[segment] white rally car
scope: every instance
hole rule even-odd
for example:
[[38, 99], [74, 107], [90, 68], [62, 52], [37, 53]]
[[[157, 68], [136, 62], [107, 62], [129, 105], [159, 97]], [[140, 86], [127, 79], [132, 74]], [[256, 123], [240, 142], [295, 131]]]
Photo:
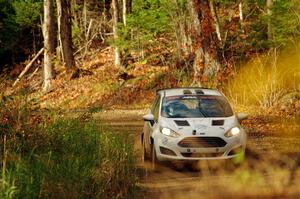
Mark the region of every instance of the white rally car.
[[245, 113], [234, 114], [232, 109], [225, 96], [217, 90], [200, 88], [174, 88], [158, 90], [156, 98], [149, 113], [143, 117], [145, 121], [141, 138], [143, 149], [142, 157], [145, 159], [151, 159], [154, 164], [158, 161], [182, 160], [187, 161], [192, 161], [204, 159], [228, 159], [244, 153], [246, 145], [246, 135], [245, 130], [241, 127], [239, 122], [247, 117]]

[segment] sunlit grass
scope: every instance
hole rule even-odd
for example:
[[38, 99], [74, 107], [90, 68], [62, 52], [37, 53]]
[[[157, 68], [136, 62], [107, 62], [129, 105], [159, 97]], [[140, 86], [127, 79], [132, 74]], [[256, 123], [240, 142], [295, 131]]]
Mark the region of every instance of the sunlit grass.
[[300, 90], [300, 49], [295, 47], [281, 52], [275, 50], [271, 50], [264, 55], [258, 56], [243, 66], [236, 73], [232, 80], [228, 84], [225, 92], [230, 98], [233, 103], [242, 106], [250, 107], [253, 106], [258, 106], [262, 108], [267, 108], [278, 104], [278, 103], [284, 96]]

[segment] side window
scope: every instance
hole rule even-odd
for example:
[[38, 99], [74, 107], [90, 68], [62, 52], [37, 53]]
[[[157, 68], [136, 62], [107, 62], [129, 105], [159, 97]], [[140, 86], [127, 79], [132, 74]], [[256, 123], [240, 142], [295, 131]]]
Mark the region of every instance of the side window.
[[154, 116], [155, 121], [159, 120], [158, 119], [159, 113], [160, 100], [160, 96], [157, 96], [157, 97], [154, 104], [153, 105], [153, 106], [151, 110], [151, 111]]

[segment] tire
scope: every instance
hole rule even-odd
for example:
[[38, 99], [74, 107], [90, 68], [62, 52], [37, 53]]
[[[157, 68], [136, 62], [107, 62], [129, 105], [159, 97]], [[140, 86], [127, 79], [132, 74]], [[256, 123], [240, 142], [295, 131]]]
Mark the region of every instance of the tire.
[[149, 159], [146, 152], [145, 143], [145, 139], [143, 134], [142, 133], [141, 143], [142, 147], [141, 152], [141, 162], [143, 163], [147, 160]]
[[156, 170], [158, 165], [158, 161], [155, 149], [155, 147], [154, 143], [152, 144], [151, 145], [151, 166], [152, 170], [156, 171], [154, 170]]
[[186, 167], [191, 171], [199, 171], [200, 170], [199, 165], [199, 161], [191, 161], [193, 162], [188, 162], [186, 163]]

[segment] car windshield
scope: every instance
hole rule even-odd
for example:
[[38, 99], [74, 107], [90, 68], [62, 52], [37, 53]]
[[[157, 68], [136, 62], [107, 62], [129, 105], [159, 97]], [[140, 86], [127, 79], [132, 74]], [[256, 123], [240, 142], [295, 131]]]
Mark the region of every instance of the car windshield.
[[176, 96], [164, 97], [162, 104], [162, 108], [161, 115], [168, 118], [192, 118], [213, 117], [228, 117], [233, 115], [233, 111], [232, 111], [231, 107], [225, 97], [221, 96], [194, 95], [189, 95], [187, 96]]

